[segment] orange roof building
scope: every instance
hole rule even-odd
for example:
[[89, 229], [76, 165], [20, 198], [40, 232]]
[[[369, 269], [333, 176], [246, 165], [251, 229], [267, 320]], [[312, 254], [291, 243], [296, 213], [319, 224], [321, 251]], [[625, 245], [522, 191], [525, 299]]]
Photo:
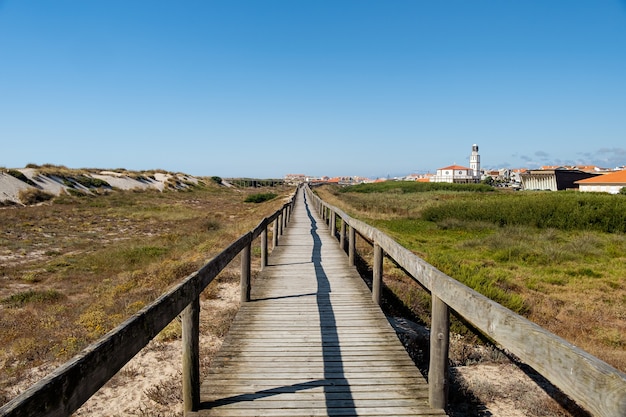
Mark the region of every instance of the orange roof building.
[[581, 192], [604, 192], [612, 194], [618, 194], [622, 188], [626, 187], [626, 170], [622, 170], [574, 182], [578, 185]]

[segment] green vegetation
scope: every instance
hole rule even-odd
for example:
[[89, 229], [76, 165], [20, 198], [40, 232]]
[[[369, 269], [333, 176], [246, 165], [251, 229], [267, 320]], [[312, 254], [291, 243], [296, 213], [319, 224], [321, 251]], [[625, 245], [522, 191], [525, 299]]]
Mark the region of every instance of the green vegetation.
[[87, 188], [93, 188], [110, 187], [109, 183], [103, 180], [89, 176], [83, 175], [79, 175], [72, 178], [72, 180], [83, 186]]
[[19, 307], [29, 303], [40, 303], [55, 302], [64, 298], [63, 294], [55, 290], [49, 289], [51, 290], [29, 290], [17, 293], [1, 300], [1, 303], [11, 307]]
[[[349, 192], [326, 186], [316, 190], [321, 197], [352, 215], [386, 232], [401, 244], [446, 274], [566, 339], [623, 371], [626, 367], [626, 320], [622, 312], [626, 297], [626, 202], [621, 195], [568, 192], [515, 192], [498, 190], [494, 192], [436, 191], [409, 194], [385, 185], [372, 184], [374, 190], [366, 194]], [[407, 283], [403, 273], [390, 265], [385, 266], [385, 284], [419, 317], [428, 322], [429, 299], [416, 285]]]
[[219, 185], [221, 185], [223, 182], [222, 178], [218, 176], [212, 176], [211, 179], [213, 182]]
[[21, 203], [27, 205], [31, 205], [43, 202], [48, 201], [54, 198], [54, 195], [39, 189], [35, 188], [29, 188], [19, 191], [18, 197]]
[[521, 225], [539, 228], [552, 228], [560, 230], [594, 230], [611, 233], [619, 232], [626, 233], [626, 200], [618, 198], [612, 195], [595, 193], [563, 192], [556, 193], [548, 192], [544, 193], [532, 193], [500, 194], [495, 198], [478, 200], [460, 199], [443, 202], [425, 209], [422, 214], [424, 220], [435, 222], [447, 221], [454, 219], [465, 221], [480, 221], [492, 223], [499, 226], [512, 225]]
[[277, 194], [273, 193], [256, 193], [258, 194], [253, 194], [248, 196], [245, 200], [246, 203], [260, 203], [268, 201], [273, 199], [277, 197]]
[[462, 184], [446, 183], [424, 182], [398, 181], [387, 181], [379, 183], [361, 184], [342, 188], [341, 187], [340, 192], [345, 193], [386, 193], [390, 192], [413, 193], [421, 192], [444, 191], [460, 192], [464, 191], [469, 192], [489, 192], [494, 190], [491, 186], [484, 184]]

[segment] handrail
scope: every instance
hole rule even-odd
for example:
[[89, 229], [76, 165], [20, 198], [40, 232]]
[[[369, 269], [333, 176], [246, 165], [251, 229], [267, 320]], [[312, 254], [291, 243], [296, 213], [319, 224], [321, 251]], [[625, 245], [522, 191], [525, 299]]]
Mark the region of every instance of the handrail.
[[[283, 228], [276, 228], [278, 219], [285, 226], [295, 203], [296, 191], [290, 200], [274, 213], [264, 219], [252, 230], [240, 237], [200, 269], [188, 276], [184, 280], [82, 351], [77, 355], [0, 408], [0, 417], [55, 416], [69, 416], [93, 395], [164, 328], [183, 311], [183, 391], [184, 407], [187, 412], [199, 407], [199, 362], [198, 358], [199, 320], [199, 295], [226, 266], [239, 254], [247, 251], [248, 255], [242, 262], [242, 271], [247, 267], [248, 277], [242, 277], [242, 287], [245, 278], [249, 288], [249, 248], [255, 238], [264, 235], [266, 239], [268, 225], [274, 221], [274, 243]], [[262, 248], [262, 259], [267, 259], [267, 243]]]
[[[377, 277], [376, 270], [382, 270], [382, 256], [375, 256], [378, 248], [384, 252], [409, 274], [411, 278], [431, 293], [433, 300], [433, 312], [431, 330], [431, 359], [429, 375], [430, 402], [432, 406], [445, 408], [447, 396], [447, 366], [449, 331], [447, 307], [451, 308], [475, 327], [537, 371], [581, 406], [596, 415], [606, 417], [626, 417], [626, 374], [479, 293], [441, 272], [379, 230], [351, 217], [338, 208], [323, 201], [307, 187], [306, 192], [315, 202], [317, 208], [332, 227], [331, 234], [336, 232], [336, 216], [342, 220], [340, 239], [342, 245], [345, 240], [346, 224], [350, 235], [348, 253], [354, 253], [354, 231], [373, 243], [375, 259], [373, 287], [379, 286], [383, 276]], [[380, 294], [372, 294], [375, 300]]]

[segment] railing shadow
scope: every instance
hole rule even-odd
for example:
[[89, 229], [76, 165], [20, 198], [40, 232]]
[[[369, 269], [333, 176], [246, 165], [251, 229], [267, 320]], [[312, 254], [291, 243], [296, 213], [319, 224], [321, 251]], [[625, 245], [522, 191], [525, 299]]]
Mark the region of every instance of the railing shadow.
[[[318, 286], [317, 293], [317, 299], [318, 311], [320, 319], [325, 379], [333, 379], [334, 385], [345, 385], [346, 389], [341, 400], [343, 408], [339, 414], [330, 402], [328, 386], [323, 386], [326, 400], [327, 415], [331, 416], [352, 413], [356, 414], [355, 406], [349, 384], [344, 374], [342, 355], [336, 321], [330, 297], [332, 291], [330, 283], [321, 262], [321, 254], [322, 242], [317, 232], [317, 223], [311, 212], [304, 196], [307, 215], [311, 222], [311, 233], [314, 243], [311, 260], [315, 267], [315, 272]], [[331, 362], [333, 365], [332, 372], [330, 368]]]
[[199, 405], [201, 409], [206, 409], [244, 402], [249, 402], [287, 393], [293, 393], [323, 386], [328, 385], [328, 382], [324, 380], [315, 380], [291, 385], [278, 387], [259, 391], [252, 393], [241, 394], [229, 397], [221, 398], [217, 400], [208, 402], [203, 402]]
[[256, 298], [249, 301], [251, 302], [255, 302], [273, 300], [285, 299], [296, 298], [308, 297], [317, 295], [317, 293], [308, 293], [306, 294], [287, 295], [285, 296], [268, 297], [262, 298]]

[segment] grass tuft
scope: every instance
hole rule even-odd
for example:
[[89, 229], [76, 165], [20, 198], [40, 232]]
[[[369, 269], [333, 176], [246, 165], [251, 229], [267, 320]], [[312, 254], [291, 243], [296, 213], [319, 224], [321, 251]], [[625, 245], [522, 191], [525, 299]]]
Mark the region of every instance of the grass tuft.
[[66, 297], [57, 290], [52, 289], [48, 290], [28, 290], [14, 294], [1, 300], [1, 303], [6, 305], [9, 307], [21, 307], [27, 304], [33, 304], [54, 303], [62, 300]]

